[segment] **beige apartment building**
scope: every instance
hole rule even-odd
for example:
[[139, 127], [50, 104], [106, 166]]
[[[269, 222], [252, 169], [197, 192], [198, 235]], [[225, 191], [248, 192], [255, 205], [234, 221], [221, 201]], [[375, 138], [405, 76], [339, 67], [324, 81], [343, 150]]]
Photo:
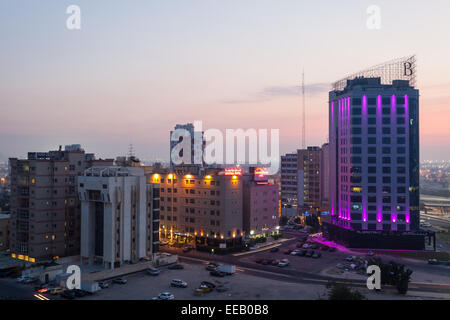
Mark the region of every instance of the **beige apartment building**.
[[85, 169], [95, 165], [112, 165], [114, 160], [96, 160], [93, 154], [88, 154], [78, 145], [70, 145], [55, 151], [37, 153], [30, 152], [27, 159], [10, 158], [11, 186], [11, 206], [10, 245], [12, 257], [31, 262], [44, 261], [60, 257], [80, 254], [80, 228], [81, 218], [80, 203], [78, 199], [77, 184], [78, 176], [83, 175]]
[[201, 169], [193, 167], [192, 168], [167, 170], [152, 174], [148, 178], [151, 182], [160, 183], [160, 239], [172, 239], [182, 242], [189, 240], [195, 240], [197, 249], [204, 248], [219, 248], [223, 249], [242, 245], [242, 240], [244, 235], [243, 224], [243, 176], [239, 174], [229, 174], [219, 169]]

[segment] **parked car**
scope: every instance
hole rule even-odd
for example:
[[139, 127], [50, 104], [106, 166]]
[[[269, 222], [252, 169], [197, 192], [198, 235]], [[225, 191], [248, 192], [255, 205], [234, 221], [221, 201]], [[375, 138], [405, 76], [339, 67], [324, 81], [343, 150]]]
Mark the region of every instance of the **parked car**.
[[308, 250], [305, 255], [305, 257], [312, 257], [314, 253], [314, 251], [310, 250]]
[[312, 256], [313, 259], [317, 259], [321, 257], [321, 253], [319, 252], [315, 252]]
[[147, 272], [149, 275], [156, 276], [160, 274], [161, 270], [156, 268], [151, 268], [151, 267], [147, 269]]
[[221, 292], [225, 292], [229, 290], [231, 288], [227, 285], [222, 284], [216, 287], [216, 291]]
[[307, 252], [307, 250], [302, 249], [302, 251], [301, 249], [297, 255], [298, 256], [305, 256]]
[[220, 277], [225, 277], [225, 273], [215, 270], [216, 271], [211, 271], [210, 274], [211, 276]]
[[22, 283], [27, 284], [29, 284], [34, 283], [38, 281], [38, 278], [30, 277], [26, 277], [22, 282]]
[[120, 277], [119, 278], [115, 278], [113, 281], [113, 283], [120, 284], [126, 284], [127, 282], [128, 281], [124, 278]]
[[272, 263], [273, 266], [278, 266], [281, 261], [279, 260], [274, 260]]
[[369, 251], [367, 254], [367, 256], [375, 256], [375, 253], [373, 251]]
[[89, 294], [90, 294], [90, 293], [84, 290], [76, 289], [73, 290], [73, 291], [75, 295], [75, 297], [83, 297]]
[[348, 256], [348, 258], [347, 256], [345, 260], [349, 262], [355, 261], [353, 260], [357, 257], [353, 256]]
[[213, 283], [207, 281], [203, 281], [202, 280], [201, 285], [205, 285], [213, 289], [216, 288], [216, 285]]
[[329, 247], [327, 246], [321, 246], [320, 250], [324, 251], [328, 251], [329, 249]]
[[100, 288], [104, 289], [108, 288], [110, 283], [108, 282], [110, 281], [103, 281], [99, 282], [99, 284]]
[[283, 252], [285, 255], [289, 255], [293, 250], [291, 249], [287, 249]]
[[289, 260], [285, 259], [283, 259], [283, 261], [282, 259], [278, 265], [280, 267], [286, 267], [290, 264]]
[[298, 242], [300, 243], [297, 243], [296, 247], [298, 248], [302, 248], [304, 244], [303, 242]]
[[298, 249], [294, 250], [293, 250], [290, 255], [294, 256], [298, 255], [299, 251]]
[[74, 292], [72, 291], [74, 290], [65, 290], [64, 292], [60, 294], [61, 297], [67, 299], [72, 300], [76, 298], [74, 297], [76, 297]]
[[187, 282], [179, 279], [174, 279], [170, 281], [170, 286], [172, 287], [183, 288], [187, 288], [188, 285]]
[[169, 292], [162, 292], [161, 294], [160, 292], [158, 296], [153, 299], [157, 300], [174, 300], [174, 295]]
[[206, 266], [206, 270], [211, 271], [217, 270], [217, 266], [212, 264], [210, 264]]
[[279, 251], [279, 248], [277, 247], [275, 247], [271, 249], [270, 252], [274, 253]]
[[262, 259], [264, 260], [260, 263], [263, 265], [269, 265], [270, 264], [270, 260], [268, 259]]
[[61, 294], [65, 291], [67, 290], [64, 288], [55, 288], [53, 289], [49, 292], [49, 293], [53, 295], [56, 295]]
[[21, 276], [17, 278], [16, 281], [16, 282], [21, 283], [22, 283], [29, 277], [27, 276]]
[[170, 265], [168, 268], [168, 269], [173, 270], [179, 270], [184, 269], [183, 265], [179, 264], [173, 264], [175, 265]]
[[257, 264], [261, 264], [264, 259], [260, 258], [256, 258], [258, 259], [255, 259], [255, 261]]

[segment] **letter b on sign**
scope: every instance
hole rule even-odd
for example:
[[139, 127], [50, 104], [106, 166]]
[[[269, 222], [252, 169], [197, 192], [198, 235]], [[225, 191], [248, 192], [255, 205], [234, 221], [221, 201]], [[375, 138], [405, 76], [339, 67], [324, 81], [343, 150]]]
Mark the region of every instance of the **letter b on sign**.
[[67, 269], [66, 273], [71, 275], [67, 278], [66, 284], [66, 288], [70, 290], [75, 289], [81, 289], [81, 271], [79, 266], [75, 265], [70, 265]]
[[381, 288], [381, 271], [379, 266], [375, 265], [371, 265], [367, 267], [367, 274], [371, 275], [367, 278], [367, 287], [370, 291], [375, 289], [380, 290]]

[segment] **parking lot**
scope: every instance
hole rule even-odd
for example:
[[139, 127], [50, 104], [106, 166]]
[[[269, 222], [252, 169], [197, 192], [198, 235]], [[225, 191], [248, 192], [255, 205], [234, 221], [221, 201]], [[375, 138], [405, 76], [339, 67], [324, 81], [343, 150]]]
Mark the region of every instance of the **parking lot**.
[[[249, 275], [243, 270], [238, 269], [234, 275], [221, 278], [212, 277], [202, 264], [189, 264], [183, 263], [184, 270], [171, 270], [163, 268], [159, 276], [151, 276], [144, 272], [132, 275], [126, 277], [128, 283], [123, 285], [117, 284], [111, 284], [109, 288], [103, 290], [91, 296], [87, 296], [79, 299], [128, 300], [150, 300], [162, 292], [168, 291], [173, 294], [177, 300], [185, 300], [189, 299], [200, 300], [236, 300], [259, 299], [317, 299], [320, 293], [324, 293], [325, 289], [323, 285], [314, 285], [283, 282]], [[218, 292], [215, 290], [202, 296], [194, 296], [194, 289], [198, 287], [202, 281], [207, 281], [217, 284], [226, 284], [230, 289], [225, 292]], [[173, 279], [180, 279], [185, 281], [189, 284], [187, 288], [180, 288], [170, 287], [170, 281]]]

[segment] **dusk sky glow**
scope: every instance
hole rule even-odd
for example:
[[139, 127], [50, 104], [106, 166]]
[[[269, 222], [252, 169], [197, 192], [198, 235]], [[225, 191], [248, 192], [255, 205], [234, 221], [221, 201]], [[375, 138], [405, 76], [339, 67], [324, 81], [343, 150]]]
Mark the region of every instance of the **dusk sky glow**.
[[[169, 159], [169, 132], [176, 124], [201, 120], [205, 129], [280, 129], [280, 153], [290, 152], [300, 147], [301, 117], [301, 73], [304, 68], [307, 87], [307, 112], [306, 128], [308, 145], [321, 145], [326, 142], [328, 134], [328, 93], [331, 83], [359, 70], [396, 58], [416, 54], [418, 59], [418, 88], [421, 94], [420, 109], [421, 159], [450, 160], [450, 61], [450, 42], [442, 37], [450, 34], [450, 2], [446, 0], [433, 0], [432, 4], [420, 0], [376, 1], [359, 1], [239, 0], [135, 0], [131, 1], [107, 0], [60, 0], [56, 1], [2, 0], [0, 4], [0, 161], [12, 157], [25, 157], [28, 151], [49, 151], [66, 144], [79, 143], [88, 152], [94, 152], [100, 157], [114, 157], [127, 154], [129, 143], [133, 144], [137, 157], [148, 159]], [[72, 32], [66, 28], [66, 8], [72, 4], [80, 6], [82, 14], [82, 30]], [[381, 30], [370, 30], [366, 27], [367, 7], [374, 3], [381, 8]]]

